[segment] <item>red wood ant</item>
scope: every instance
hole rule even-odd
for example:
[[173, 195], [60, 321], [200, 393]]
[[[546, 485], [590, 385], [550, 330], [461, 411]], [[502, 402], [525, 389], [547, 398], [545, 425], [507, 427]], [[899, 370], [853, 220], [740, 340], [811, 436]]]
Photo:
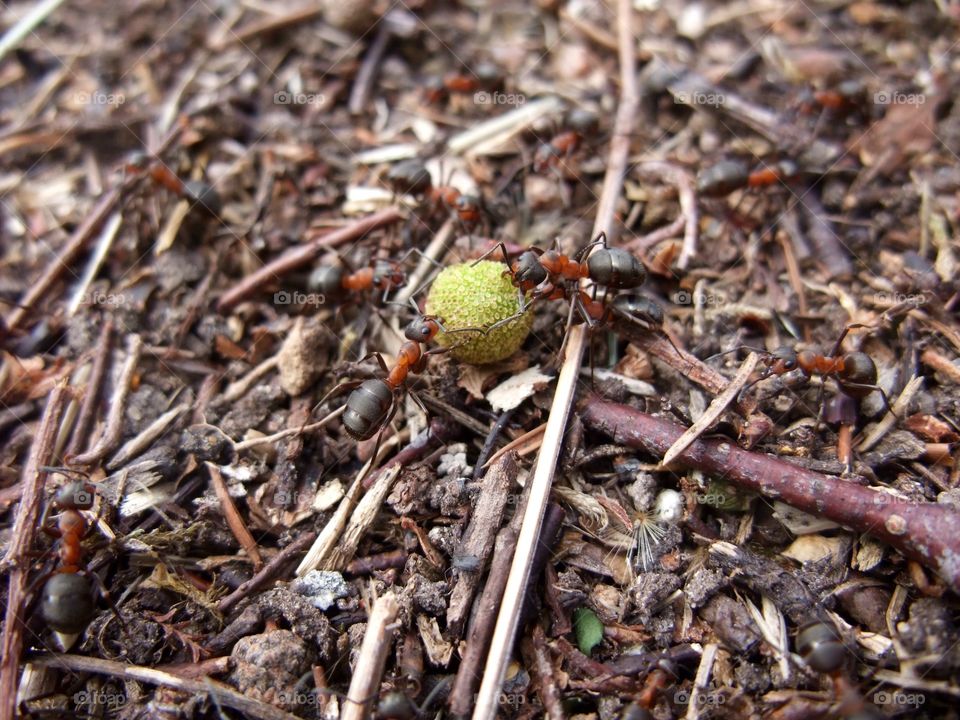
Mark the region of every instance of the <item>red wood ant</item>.
[[588, 110], [578, 108], [570, 111], [567, 116], [565, 123], [566, 129], [555, 135], [550, 141], [540, 144], [535, 151], [532, 167], [534, 172], [539, 173], [551, 168], [555, 168], [560, 164], [574, 155], [580, 148], [586, 138], [595, 134], [598, 130], [599, 122], [597, 115]]
[[743, 161], [727, 159], [719, 162], [701, 171], [697, 177], [697, 191], [701, 196], [715, 198], [724, 197], [736, 190], [746, 188], [762, 188], [790, 181], [799, 175], [799, 168], [793, 161], [785, 159], [777, 161], [769, 165], [764, 165], [751, 172]]
[[134, 175], [144, 173], [160, 186], [164, 187], [181, 199], [188, 200], [194, 207], [198, 207], [211, 215], [220, 215], [222, 204], [219, 194], [209, 183], [197, 180], [183, 180], [157, 158], [150, 158], [144, 154], [133, 159], [125, 165], [125, 171]]
[[[94, 499], [94, 486], [82, 481], [70, 481], [58, 490], [52, 503], [48, 505], [41, 520], [42, 531], [56, 539], [55, 550], [59, 565], [48, 575], [43, 587], [40, 609], [42, 617], [49, 627], [54, 630], [62, 646], [70, 647], [72, 637], [82, 632], [92, 618], [95, 609], [92, 594], [91, 574], [82, 565], [84, 551], [81, 543], [93, 528], [81, 511], [92, 509]], [[59, 511], [55, 524], [46, 524], [46, 517], [51, 505]]]
[[420, 345], [431, 342], [440, 331], [450, 334], [465, 332], [484, 332], [481, 328], [445, 329], [438, 317], [422, 315], [411, 321], [404, 331], [406, 340], [399, 349], [394, 367], [388, 368], [381, 354], [376, 351], [365, 357], [376, 357], [387, 377], [361, 381], [350, 381], [342, 383], [328, 393], [320, 403], [346, 389], [353, 389], [347, 400], [342, 422], [347, 433], [356, 440], [367, 440], [388, 424], [397, 410], [399, 396], [410, 373], [421, 373], [425, 367], [427, 356], [447, 352], [449, 347], [424, 351]]
[[397, 164], [386, 174], [386, 183], [395, 193], [412, 195], [423, 199], [429, 214], [433, 215], [443, 208], [455, 214], [465, 228], [472, 228], [483, 219], [483, 203], [479, 197], [463, 193], [451, 185], [434, 186], [429, 172], [420, 160], [412, 159]]
[[307, 282], [308, 289], [335, 301], [340, 301], [352, 294], [372, 290], [382, 293], [382, 301], [386, 301], [387, 294], [391, 291], [400, 288], [406, 281], [406, 273], [398, 268], [402, 260], [395, 262], [378, 259], [371, 261], [370, 266], [353, 272], [338, 265], [320, 265], [311, 273]]
[[848, 654], [847, 649], [832, 626], [820, 621], [806, 624], [799, 632], [796, 639], [796, 648], [798, 653], [812, 670], [829, 675], [834, 685], [834, 691], [839, 701], [838, 713], [849, 720], [879, 720], [886, 716], [865, 700], [844, 674], [843, 670]]
[[[761, 361], [766, 366], [758, 378], [744, 387], [740, 394], [741, 396], [752, 386], [773, 375], [780, 376], [799, 369], [808, 381], [815, 374], [825, 377], [834, 377], [842, 393], [857, 399], [862, 399], [874, 391], [879, 391], [888, 410], [893, 412], [886, 394], [877, 383], [877, 369], [872, 357], [861, 351], [840, 354], [841, 344], [851, 329], [865, 326], [861, 324], [852, 324], [845, 327], [830, 353], [825, 355], [812, 350], [805, 350], [798, 352], [792, 348], [784, 346], [772, 352], [755, 349], [761, 356]], [[820, 397], [821, 413], [823, 387], [821, 387]]]
[[[509, 268], [504, 274], [509, 274], [520, 298], [520, 309], [517, 314], [525, 312], [529, 304], [541, 299], [560, 299], [571, 295], [564, 285], [586, 278], [603, 287], [614, 290], [633, 289], [642, 285], [646, 278], [646, 272], [641, 262], [630, 252], [621, 248], [608, 248], [606, 233], [600, 232], [597, 238], [578, 251], [572, 258], [555, 249], [545, 251], [535, 248], [524, 251], [513, 263], [509, 262], [505, 246], [501, 241], [477, 260], [474, 264], [499, 248]], [[584, 306], [580, 308], [580, 316], [589, 324], [595, 324], [598, 308], [591, 311]], [[602, 246], [583, 260], [589, 250], [596, 245]], [[580, 294], [573, 294], [573, 301], [582, 305]], [[530, 301], [525, 300], [527, 293], [531, 293]]]
[[475, 68], [469, 69], [465, 72], [450, 72], [441, 77], [432, 77], [425, 84], [424, 98], [427, 104], [436, 104], [449, 97], [467, 95], [481, 91], [493, 92], [503, 86], [503, 75], [497, 66], [488, 62], [481, 62]]

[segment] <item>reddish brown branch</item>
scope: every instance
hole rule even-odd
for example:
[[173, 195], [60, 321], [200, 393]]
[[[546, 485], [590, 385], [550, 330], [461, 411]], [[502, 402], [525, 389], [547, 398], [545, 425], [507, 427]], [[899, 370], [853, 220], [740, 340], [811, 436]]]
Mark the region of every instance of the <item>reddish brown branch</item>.
[[70, 394], [69, 388], [58, 384], [51, 393], [38, 432], [33, 441], [29, 458], [21, 476], [22, 497], [18, 508], [9, 549], [3, 564], [13, 564], [8, 577], [8, 593], [2, 638], [0, 644], [0, 719], [8, 720], [15, 717], [18, 671], [23, 639], [23, 606], [26, 600], [29, 566], [28, 553], [32, 550], [38, 523], [40, 519], [45, 474], [39, 469], [50, 462], [64, 405]]
[[[743, 450], [730, 441], [714, 440], [697, 440], [677, 458], [676, 463], [720, 477], [737, 485], [846, 526], [858, 532], [871, 534], [938, 573], [960, 595], [960, 514], [944, 505], [904, 501], [886, 494], [799, 467], [775, 457]], [[606, 433], [617, 443], [644, 450], [660, 458], [684, 431], [683, 427], [622, 405], [591, 397], [584, 403], [582, 418], [589, 428]]]
[[265, 265], [255, 272], [245, 277], [221, 297], [217, 307], [219, 312], [224, 313], [252, 295], [265, 285], [308, 264], [327, 249], [358, 240], [368, 233], [401, 220], [404, 214], [398, 207], [391, 207], [364, 218], [354, 223], [324, 235], [305, 245], [298, 246]]

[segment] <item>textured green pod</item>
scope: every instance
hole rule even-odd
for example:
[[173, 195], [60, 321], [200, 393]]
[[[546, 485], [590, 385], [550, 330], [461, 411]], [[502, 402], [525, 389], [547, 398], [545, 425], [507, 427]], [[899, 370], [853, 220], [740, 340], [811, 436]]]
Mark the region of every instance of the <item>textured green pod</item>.
[[[448, 331], [469, 328], [486, 328], [499, 321], [514, 315], [519, 309], [518, 294], [509, 277], [504, 275], [506, 267], [502, 262], [481, 261], [475, 265], [464, 263], [445, 268], [433, 282], [425, 304], [425, 313], [439, 317]], [[533, 312], [526, 312], [520, 317], [486, 334], [458, 333], [439, 333], [435, 341], [443, 347], [453, 347], [451, 354], [459, 360], [473, 364], [492, 363], [508, 357], [518, 350], [529, 333], [533, 320]]]

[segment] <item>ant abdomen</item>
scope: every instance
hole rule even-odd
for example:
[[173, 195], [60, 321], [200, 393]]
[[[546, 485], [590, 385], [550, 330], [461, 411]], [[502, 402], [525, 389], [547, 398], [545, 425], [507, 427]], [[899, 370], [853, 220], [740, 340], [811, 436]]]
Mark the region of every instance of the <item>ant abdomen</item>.
[[703, 197], [723, 197], [742, 187], [747, 183], [749, 176], [749, 169], [744, 163], [738, 160], [723, 160], [699, 172], [696, 183], [697, 191]]
[[308, 281], [308, 287], [310, 291], [322, 294], [331, 297], [335, 297], [343, 294], [343, 269], [338, 266], [319, 266], [311, 272]]
[[618, 295], [613, 301], [614, 310], [622, 314], [653, 327], [662, 327], [664, 320], [664, 312], [660, 305], [647, 297], [640, 295]]
[[364, 382], [349, 395], [342, 418], [343, 427], [354, 440], [366, 440], [373, 436], [380, 428], [384, 419], [389, 411], [393, 398], [393, 393], [390, 387], [381, 379], [372, 379]]
[[94, 614], [94, 606], [91, 583], [86, 577], [76, 573], [56, 573], [44, 584], [41, 603], [41, 614], [48, 626], [56, 632], [74, 635], [83, 631]]
[[646, 278], [646, 272], [641, 262], [630, 252], [621, 248], [604, 248], [595, 252], [587, 258], [587, 264], [589, 277], [599, 284], [614, 289], [631, 289], [641, 286]]
[[853, 352], [843, 356], [843, 366], [840, 372], [840, 383], [845, 393], [856, 398], [863, 398], [872, 392], [877, 381], [877, 371], [875, 363], [870, 356], [862, 352]]
[[806, 626], [799, 632], [796, 642], [797, 651], [812, 669], [818, 672], [830, 673], [838, 671], [842, 667], [847, 651], [833, 627], [821, 622], [816, 622]]

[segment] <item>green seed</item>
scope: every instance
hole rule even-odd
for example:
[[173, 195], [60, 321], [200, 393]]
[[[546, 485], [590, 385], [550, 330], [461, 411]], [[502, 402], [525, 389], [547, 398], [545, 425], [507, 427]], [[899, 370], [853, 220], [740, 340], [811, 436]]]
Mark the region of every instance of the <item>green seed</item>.
[[[445, 268], [433, 282], [425, 304], [425, 313], [439, 317], [447, 331], [470, 328], [486, 328], [501, 320], [513, 316], [519, 309], [518, 293], [508, 275], [503, 275], [508, 266], [499, 262], [481, 261], [475, 265], [464, 263]], [[451, 354], [460, 361], [473, 364], [493, 363], [508, 357], [519, 349], [529, 333], [533, 320], [533, 312], [525, 312], [522, 316], [486, 334], [458, 333], [439, 333], [435, 341], [443, 347], [452, 347]]]

